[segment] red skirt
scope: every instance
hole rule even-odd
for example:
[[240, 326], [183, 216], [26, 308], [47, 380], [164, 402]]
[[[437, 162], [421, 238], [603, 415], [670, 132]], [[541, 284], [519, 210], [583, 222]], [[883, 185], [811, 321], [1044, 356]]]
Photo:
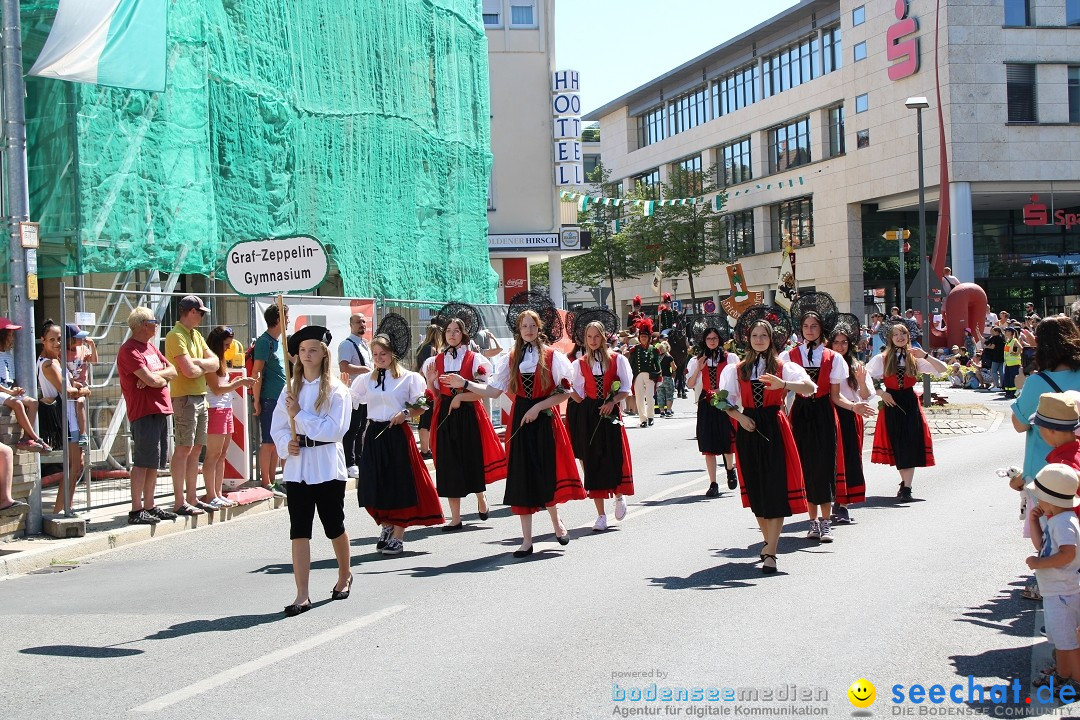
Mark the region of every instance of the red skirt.
[[[404, 423], [398, 426], [406, 440], [404, 447], [415, 490], [416, 504], [399, 508], [380, 508], [373, 505], [382, 503], [364, 504], [364, 489], [360, 487], [361, 503], [372, 518], [380, 525], [392, 525], [401, 527], [441, 525], [445, 522], [441, 502], [426, 466], [415, 444], [411, 428]], [[361, 485], [374, 479], [364, 477], [376, 473], [386, 474], [387, 464], [395, 465], [401, 462], [402, 442], [390, 438], [394, 428], [387, 428], [385, 437], [374, 438], [388, 423], [370, 422], [365, 439], [365, 446], [361, 461]], [[387, 446], [383, 448], [376, 448], [377, 444]], [[389, 501], [388, 505], [397, 504]]]
[[900, 469], [935, 466], [931, 436], [919, 400], [913, 389], [897, 389], [888, 391], [896, 403], [896, 407], [884, 406], [879, 414], [874, 434], [871, 461], [877, 464], [891, 465]]
[[743, 411], [756, 422], [756, 432], [748, 432], [739, 425], [735, 440], [736, 466], [740, 482], [740, 493], [743, 506], [751, 508], [757, 517], [769, 519], [787, 517], [808, 512], [800, 459], [787, 416], [775, 406], [760, 408], [748, 408]]
[[[865, 481], [862, 465], [862, 442], [864, 435], [864, 421], [860, 414], [840, 408], [836, 408], [840, 431], [839, 436], [841, 444], [838, 462], [838, 476], [836, 502], [843, 505], [865, 501]], [[840, 463], [843, 459], [843, 485], [840, 481]]]
[[[517, 497], [531, 496], [538, 501], [534, 504], [518, 504], [510, 502], [512, 513], [518, 515], [532, 514], [546, 508], [573, 500], [580, 500], [586, 497], [570, 441], [558, 407], [552, 409], [550, 417], [543, 414], [532, 423], [535, 427], [522, 429], [522, 435], [515, 438], [515, 433], [521, 428], [520, 417], [530, 408], [543, 399], [515, 397], [512, 405], [511, 420], [505, 445], [508, 468], [506, 490], [506, 495]], [[553, 461], [554, 466], [554, 493], [543, 498], [537, 496], [536, 478], [527, 477], [537, 470], [537, 466]], [[551, 439], [543, 438], [543, 425], [545, 420], [551, 423]], [[530, 442], [539, 443], [539, 448], [528, 448]], [[537, 454], [537, 450], [540, 462], [536, 464]], [[544, 456], [549, 452], [555, 457]]]

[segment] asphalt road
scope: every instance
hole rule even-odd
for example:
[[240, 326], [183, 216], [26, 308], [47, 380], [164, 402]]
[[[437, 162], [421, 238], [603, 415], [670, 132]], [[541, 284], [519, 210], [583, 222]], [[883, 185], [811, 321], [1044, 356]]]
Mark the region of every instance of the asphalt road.
[[[852, 511], [856, 524], [835, 529], [836, 543], [823, 546], [804, 540], [806, 515], [785, 526], [777, 576], [763, 576], [756, 561], [761, 539], [752, 515], [733, 493], [705, 500], [704, 462], [696, 449], [690, 403], [681, 400], [677, 419], [658, 420], [652, 429], [629, 428], [637, 488], [628, 517], [603, 535], [592, 533], [592, 502], [576, 502], [562, 510], [574, 540], [564, 548], [555, 543], [546, 516], [536, 516], [537, 554], [524, 562], [510, 558], [519, 541], [518, 521], [501, 505], [484, 524], [467, 514], [468, 529], [448, 536], [435, 529], [407, 532], [405, 555], [387, 558], [375, 553], [376, 527], [349, 496], [347, 514], [356, 580], [350, 600], [327, 602], [336, 575], [328, 541], [314, 540], [313, 611], [288, 620], [280, 610], [293, 596], [285, 511], [270, 513], [91, 557], [69, 572], [25, 576], [0, 582], [0, 718], [111, 717], [606, 718], [634, 709], [688, 717], [754, 707], [783, 718], [792, 704], [823, 714], [850, 716], [847, 686], [862, 677], [877, 685], [876, 717], [892, 715], [890, 688], [897, 684], [1006, 683], [1017, 677], [1026, 695], [1031, 669], [1036, 604], [1019, 599], [1029, 547], [1020, 536], [1017, 496], [993, 470], [1022, 461], [1022, 441], [1006, 420], [992, 433], [943, 439], [936, 444], [938, 466], [916, 473], [914, 503], [897, 504], [895, 470], [869, 465], [869, 500]], [[634, 702], [615, 698], [656, 683], [659, 688], [706, 688], [759, 689], [759, 702]], [[792, 684], [816, 697], [811, 703], [761, 700], [764, 689], [788, 693]], [[501, 483], [490, 496], [501, 501]]]

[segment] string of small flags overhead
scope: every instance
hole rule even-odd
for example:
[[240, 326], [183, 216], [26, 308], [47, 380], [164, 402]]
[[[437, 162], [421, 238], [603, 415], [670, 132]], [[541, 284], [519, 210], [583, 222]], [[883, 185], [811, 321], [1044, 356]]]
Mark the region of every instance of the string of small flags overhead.
[[714, 210], [720, 212], [724, 206], [725, 196], [736, 197], [754, 192], [771, 190], [774, 186], [779, 189], [805, 185], [805, 178], [801, 176], [797, 178], [762, 184], [757, 182], [754, 186], [726, 193], [722, 192], [712, 196], [685, 198], [672, 198], [657, 200], [649, 200], [596, 196], [570, 191], [560, 191], [560, 197], [563, 202], [576, 202], [580, 211], [584, 212], [592, 205], [621, 207], [625, 206], [642, 208], [645, 217], [652, 216], [656, 207], [673, 206], [687, 206], [712, 204]]

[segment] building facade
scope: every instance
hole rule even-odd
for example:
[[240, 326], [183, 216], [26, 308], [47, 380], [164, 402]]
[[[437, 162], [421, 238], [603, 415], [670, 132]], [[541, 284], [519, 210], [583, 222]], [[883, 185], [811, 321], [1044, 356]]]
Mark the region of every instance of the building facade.
[[491, 106], [491, 145], [494, 158], [488, 200], [489, 248], [492, 268], [499, 274], [498, 302], [505, 302], [519, 292], [529, 288], [529, 265], [549, 262], [549, 286], [555, 303], [563, 306], [561, 259], [581, 252], [581, 237], [577, 227], [577, 213], [560, 202], [556, 181], [558, 169], [557, 118], [562, 118], [568, 133], [580, 132], [581, 121], [570, 112], [557, 116], [554, 106], [553, 77], [557, 71], [554, 41], [554, 0], [483, 0], [483, 17], [488, 41]]
[[[948, 263], [960, 280], [982, 284], [995, 308], [1018, 310], [1029, 300], [1044, 312], [1059, 309], [1080, 294], [1080, 69], [1080, 0], [943, 0], [937, 17], [935, 0], [803, 0], [798, 5], [584, 116], [600, 122], [602, 162], [626, 186], [664, 182], [673, 167], [714, 169], [727, 194], [725, 227], [714, 238], [727, 258], [741, 261], [750, 290], [765, 290], [771, 300], [785, 240], [794, 246], [798, 287], [829, 291], [843, 309], [862, 315], [873, 306], [894, 304], [899, 293], [899, 243], [882, 239], [885, 229], [910, 228], [906, 283], [911, 286], [918, 264], [918, 191], [916, 111], [904, 106], [908, 97], [925, 96], [930, 107], [922, 111], [928, 252], [932, 252], [942, 192], [950, 199]], [[731, 293], [725, 266], [715, 264], [695, 278], [699, 302]], [[655, 296], [649, 275], [620, 287], [618, 301], [623, 308], [635, 294]], [[942, 149], [947, 153], [948, 184], [941, 183]]]

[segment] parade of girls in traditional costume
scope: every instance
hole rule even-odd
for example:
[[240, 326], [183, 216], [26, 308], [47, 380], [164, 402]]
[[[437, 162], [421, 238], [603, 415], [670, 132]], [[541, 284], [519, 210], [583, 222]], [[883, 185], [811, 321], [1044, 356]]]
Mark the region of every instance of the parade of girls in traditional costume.
[[[565, 315], [565, 334], [574, 347], [561, 351], [553, 345], [564, 335], [564, 320], [546, 294], [527, 290], [510, 300], [506, 320], [514, 345], [490, 362], [470, 342], [484, 328], [480, 310], [466, 303], [447, 303], [431, 316], [427, 341], [432, 353], [416, 373], [401, 364], [412, 352], [409, 322], [392, 312], [383, 317], [370, 344], [373, 372], [355, 377], [350, 390], [329, 374], [329, 330], [309, 325], [287, 339], [295, 363], [284, 401], [274, 413], [272, 437], [285, 462], [296, 595], [284, 614], [297, 616], [311, 608], [308, 586], [312, 524], [316, 512], [333, 547], [339, 573], [330, 598], [347, 599], [353, 583], [344, 520], [344, 494], [348, 475], [341, 449], [351, 407], [363, 402], [367, 408], [357, 486], [358, 502], [381, 529], [375, 548], [382, 555], [402, 554], [406, 528], [441, 525], [445, 533], [463, 528], [462, 499], [473, 494], [480, 521], [489, 519], [488, 485], [505, 480], [502, 502], [520, 519], [521, 541], [512, 557], [520, 559], [534, 555], [533, 514], [547, 510], [555, 540], [565, 547], [571, 538], [558, 506], [573, 500], [592, 499], [596, 509], [595, 532], [608, 530], [608, 500], [616, 521], [625, 520], [634, 491], [633, 464], [621, 406], [636, 394], [641, 426], [652, 425], [653, 384], [660, 356], [651, 321], [641, 310], [639, 297], [631, 318], [638, 341], [617, 352], [621, 323], [607, 308], [584, 308]], [[728, 490], [739, 489], [742, 504], [753, 512], [763, 539], [759, 555], [763, 574], [776, 573], [779, 542], [785, 519], [807, 512], [811, 521], [807, 539], [832, 542], [832, 525], [851, 522], [849, 507], [867, 498], [862, 455], [864, 418], [873, 415], [871, 378], [882, 406], [874, 435], [872, 461], [894, 465], [900, 473], [899, 499], [910, 500], [913, 468], [933, 465], [933, 447], [914, 386], [923, 373], [943, 371], [945, 366], [911, 345], [908, 326], [899, 320], [886, 328], [887, 346], [864, 366], [855, 355], [862, 332], [857, 316], [839, 312], [830, 295], [812, 291], [796, 298], [789, 313], [775, 306], [755, 305], [741, 313], [732, 333], [725, 315], [677, 316], [666, 301], [660, 308], [666, 337], [695, 345], [680, 379], [697, 391], [694, 443], [706, 459], [710, 497], [720, 497], [716, 458], [722, 458]], [[434, 482], [407, 421], [429, 414]], [[482, 400], [510, 398], [509, 423], [500, 439]], [[448, 499], [448, 523], [439, 498]]]
[[548, 512], [556, 539], [561, 546], [570, 542], [569, 533], [559, 515], [558, 504], [586, 498], [569, 438], [557, 407], [568, 400], [573, 387], [573, 370], [566, 355], [555, 350], [548, 339], [558, 339], [563, 333], [561, 317], [549, 297], [534, 290], [514, 296], [509, 305], [507, 324], [514, 334], [514, 343], [509, 353], [499, 357], [493, 376], [487, 383], [473, 383], [454, 373], [439, 377], [440, 383], [489, 397], [497, 397], [505, 392], [513, 398], [510, 423], [505, 443], [507, 456], [507, 477], [504, 501], [521, 520], [522, 544], [513, 554], [517, 559], [534, 553], [532, 531], [533, 514], [543, 510]]

